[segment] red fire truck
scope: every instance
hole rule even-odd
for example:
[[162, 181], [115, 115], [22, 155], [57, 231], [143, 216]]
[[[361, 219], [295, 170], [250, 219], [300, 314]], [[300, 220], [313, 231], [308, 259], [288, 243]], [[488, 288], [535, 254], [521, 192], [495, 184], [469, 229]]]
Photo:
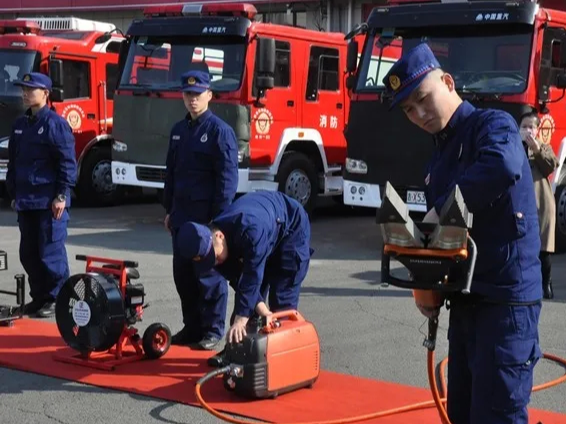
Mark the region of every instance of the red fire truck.
[[14, 81], [22, 77], [25, 73], [34, 71], [49, 74], [53, 80], [54, 88], [51, 99], [57, 112], [69, 122], [75, 136], [79, 175], [75, 193], [82, 203], [90, 205], [104, 205], [114, 202], [123, 190], [112, 184], [111, 169], [111, 141], [114, 88], [117, 82], [119, 49], [123, 37], [116, 33], [116, 27], [111, 24], [69, 17], [61, 18], [46, 18], [42, 17], [0, 21], [0, 181], [4, 183], [6, 176], [9, 138], [13, 121], [25, 111], [19, 88], [13, 85]]
[[[541, 120], [539, 136], [542, 142], [551, 144], [560, 162], [560, 166], [551, 177], [557, 203], [557, 247], [566, 247], [566, 147], [566, 14], [563, 3], [556, 0], [538, 2], [525, 0], [509, 2], [503, 0], [446, 2], [436, 1], [394, 0], [388, 5], [374, 8], [366, 23], [359, 26], [351, 34], [364, 35], [363, 50], [359, 65], [352, 61], [348, 63], [348, 82], [353, 86], [352, 101], [346, 134], [348, 150], [344, 178], [344, 203], [355, 206], [380, 207], [385, 181], [390, 181], [399, 193], [404, 196], [410, 210], [423, 212], [427, 210], [424, 190], [425, 164], [432, 155], [433, 143], [428, 135], [409, 122], [400, 110], [388, 111], [387, 103], [383, 101], [383, 78], [391, 64], [382, 60], [379, 72], [380, 54], [384, 54], [397, 43], [407, 50], [424, 40], [431, 46], [443, 68], [454, 76], [460, 96], [479, 107], [504, 109], [517, 119], [524, 113], [536, 110]], [[358, 51], [358, 41], [352, 41], [348, 49]]]
[[321, 32], [254, 21], [257, 10], [252, 5], [239, 3], [202, 5], [193, 4], [147, 7], [144, 19], [134, 20], [127, 33], [120, 60], [120, 81], [115, 96], [114, 148], [112, 154], [112, 174], [114, 184], [163, 188], [166, 156], [172, 125], [187, 115], [179, 88], [181, 74], [190, 69], [205, 69], [211, 74], [214, 99], [209, 108], [233, 127], [239, 142], [239, 194], [259, 189], [280, 190], [299, 200], [307, 210], [312, 210], [318, 195], [335, 196], [341, 200], [343, 167], [346, 153], [346, 145], [343, 132], [349, 108], [349, 99], [344, 82], [347, 46], [343, 34]]

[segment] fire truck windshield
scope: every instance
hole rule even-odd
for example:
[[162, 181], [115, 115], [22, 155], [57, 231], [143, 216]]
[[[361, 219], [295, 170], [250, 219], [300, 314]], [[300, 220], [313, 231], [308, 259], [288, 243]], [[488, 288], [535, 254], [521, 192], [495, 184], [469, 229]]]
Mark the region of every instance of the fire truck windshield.
[[189, 70], [205, 70], [210, 73], [212, 90], [218, 92], [226, 92], [238, 90], [241, 83], [245, 60], [245, 46], [244, 39], [239, 37], [206, 38], [200, 37], [184, 37], [138, 37], [133, 40], [125, 64], [120, 83], [120, 89], [137, 89], [163, 91], [171, 91], [180, 89], [180, 75]]
[[37, 65], [39, 62], [37, 52], [28, 50], [0, 49], [0, 96], [21, 96], [21, 89], [18, 87], [13, 85], [13, 82], [22, 78], [24, 74], [36, 70]]
[[[462, 92], [504, 94], [521, 93], [526, 90], [527, 85], [532, 38], [532, 27], [524, 25], [507, 26], [495, 25], [491, 27], [472, 25], [458, 28], [451, 27], [395, 29], [395, 38], [402, 46], [403, 52], [422, 42], [427, 42], [435, 54], [443, 69], [454, 77], [457, 89]], [[363, 92], [383, 90], [383, 79], [399, 55], [398, 51], [394, 54], [394, 46], [381, 47], [378, 33], [369, 37], [361, 62], [356, 91]], [[382, 59], [380, 63], [380, 52]]]

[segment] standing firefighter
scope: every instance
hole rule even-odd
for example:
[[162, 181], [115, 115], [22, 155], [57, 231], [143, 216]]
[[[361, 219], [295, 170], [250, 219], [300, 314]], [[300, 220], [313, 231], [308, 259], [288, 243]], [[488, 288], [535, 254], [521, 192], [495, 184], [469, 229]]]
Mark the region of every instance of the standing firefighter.
[[69, 219], [70, 191], [76, 182], [75, 140], [70, 125], [47, 105], [52, 83], [50, 78], [40, 73], [29, 73], [13, 84], [21, 86], [24, 104], [29, 108], [14, 124], [9, 143], [9, 160], [7, 178], [7, 186], [12, 202], [12, 207], [17, 211], [20, 234], [20, 260], [29, 278], [31, 302], [25, 306], [25, 313], [45, 317], [54, 315], [56, 298], [61, 287], [69, 275], [68, 259], [65, 244]]
[[[392, 107], [400, 107], [411, 122], [432, 135], [436, 146], [425, 180], [429, 211], [425, 217], [426, 222], [438, 222], [438, 214], [453, 188], [457, 184], [474, 219], [471, 235], [477, 244], [478, 254], [470, 295], [458, 294], [450, 297], [448, 385], [447, 402], [449, 418], [453, 424], [528, 424], [527, 408], [533, 383], [533, 370], [540, 357], [538, 326], [542, 295], [540, 264], [538, 257], [540, 246], [539, 227], [531, 172], [516, 122], [509, 114], [499, 110], [477, 109], [458, 96], [453, 77], [441, 69], [439, 63], [426, 43], [422, 43], [405, 53], [382, 80], [392, 98]], [[430, 313], [420, 308], [426, 316]]]
[[211, 97], [209, 72], [189, 71], [180, 78], [185, 106], [188, 112], [186, 117], [172, 128], [166, 165], [167, 171], [164, 192], [164, 206], [166, 210], [165, 226], [171, 232], [173, 241], [173, 272], [175, 284], [181, 301], [184, 328], [172, 337], [172, 344], [183, 345], [198, 343], [202, 349], [213, 349], [223, 336], [224, 332], [228, 292], [227, 285], [222, 276], [213, 270], [197, 277], [192, 261], [188, 261], [179, 256], [176, 242], [179, 229], [185, 222], [191, 221], [206, 224], [231, 204], [235, 196], [238, 183], [238, 152], [236, 136], [231, 127], [214, 115], [208, 108]]

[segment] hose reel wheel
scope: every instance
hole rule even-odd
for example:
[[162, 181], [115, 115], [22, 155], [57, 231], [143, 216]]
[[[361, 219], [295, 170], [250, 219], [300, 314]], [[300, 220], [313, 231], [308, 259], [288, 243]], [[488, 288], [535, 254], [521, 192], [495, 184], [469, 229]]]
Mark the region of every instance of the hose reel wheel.
[[124, 328], [126, 317], [123, 298], [116, 281], [112, 276], [96, 273], [82, 273], [71, 276], [64, 284], [58, 295], [56, 303], [56, 323], [62, 337], [68, 346], [80, 352], [100, 352], [108, 350], [117, 343]]

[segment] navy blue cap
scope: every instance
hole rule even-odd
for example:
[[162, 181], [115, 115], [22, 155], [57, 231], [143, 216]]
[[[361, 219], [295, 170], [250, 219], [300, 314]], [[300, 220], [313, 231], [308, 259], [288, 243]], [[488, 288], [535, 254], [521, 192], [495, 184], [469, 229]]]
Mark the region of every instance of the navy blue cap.
[[403, 54], [399, 60], [394, 64], [386, 75], [382, 80], [386, 88], [388, 94], [392, 96], [391, 107], [392, 108], [402, 101], [408, 98], [415, 88], [416, 89], [427, 75], [432, 71], [441, 67], [430, 47], [425, 43], [421, 43]]
[[190, 92], [201, 93], [209, 89], [210, 89], [210, 77], [209, 73], [201, 71], [190, 71], [185, 73], [181, 77], [181, 91], [186, 92]]
[[52, 82], [50, 78], [46, 75], [41, 73], [33, 72], [24, 75], [22, 79], [14, 82], [13, 84], [17, 86], [24, 86], [33, 88], [37, 88], [51, 90], [52, 88]]
[[177, 236], [177, 247], [181, 256], [186, 259], [190, 259], [194, 261], [194, 267], [199, 272], [204, 272], [209, 270], [215, 266], [215, 253], [212, 242], [213, 238], [211, 230], [206, 226], [192, 222], [188, 222], [182, 225]]

